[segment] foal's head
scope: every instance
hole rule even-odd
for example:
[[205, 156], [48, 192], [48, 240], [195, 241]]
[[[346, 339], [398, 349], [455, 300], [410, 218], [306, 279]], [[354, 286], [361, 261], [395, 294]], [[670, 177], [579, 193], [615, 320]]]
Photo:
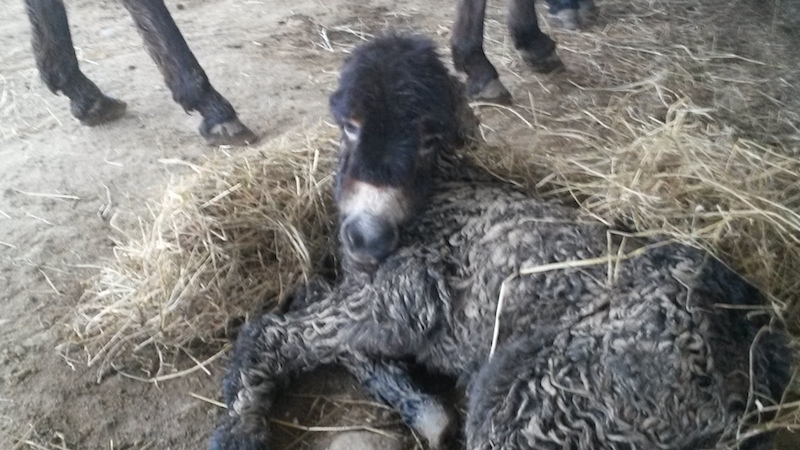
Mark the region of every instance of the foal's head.
[[453, 146], [459, 138], [457, 113], [459, 98], [454, 82], [439, 59], [431, 42], [423, 38], [389, 36], [377, 39], [356, 49], [345, 63], [340, 76], [339, 89], [330, 97], [330, 105], [335, 119], [341, 130], [340, 156], [335, 187], [335, 197], [341, 217], [340, 234], [345, 258], [359, 266], [368, 268], [377, 265], [397, 247], [400, 237], [400, 227], [414, 216], [423, 205], [432, 185], [437, 154], [440, 149]]

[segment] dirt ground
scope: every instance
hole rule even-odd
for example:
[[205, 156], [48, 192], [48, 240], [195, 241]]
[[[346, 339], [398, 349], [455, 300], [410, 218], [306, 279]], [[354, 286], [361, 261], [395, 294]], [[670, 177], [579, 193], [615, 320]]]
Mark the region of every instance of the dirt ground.
[[[147, 202], [158, 197], [170, 179], [186, 172], [184, 167], [162, 163], [167, 158], [198, 163], [219, 150], [205, 146], [197, 131], [199, 116], [185, 114], [172, 100], [123, 7], [112, 0], [68, 0], [74, 42], [83, 71], [107, 93], [128, 102], [128, 114], [113, 124], [86, 129], [70, 116], [67, 98], [53, 96], [38, 78], [30, 48], [29, 28], [22, 0], [5, 0], [0, 11], [0, 364], [0, 448], [77, 449], [204, 449], [220, 408], [191, 394], [218, 400], [224, 357], [203, 371], [154, 385], [112, 374], [97, 382], [97, 372], [82, 359], [65, 357], [58, 348], [60, 331], [69, 326], [69, 314], [84, 290], [86, 280], [112, 258], [113, 240], [135, 230], [136, 217], [147, 214]], [[266, 140], [327, 120], [327, 95], [332, 91], [344, 49], [358, 41], [357, 31], [374, 33], [391, 27], [425, 33], [446, 44], [456, 2], [349, 0], [198, 0], [184, 3], [167, 2], [185, 36], [216, 88], [232, 102], [243, 121]], [[800, 105], [797, 70], [800, 65], [800, 2], [796, 0], [718, 0], [681, 2], [597, 0], [602, 12], [599, 24], [584, 32], [552, 32], [556, 40], [581, 41], [626, 14], [625, 4], [672, 3], [678, 8], [697, 8], [698, 26], [709, 40], [705, 43], [766, 64], [753, 67], [753, 77], [774, 85], [784, 103]], [[584, 80], [591, 75], [578, 52], [561, 51], [567, 70], [567, 80], [533, 74], [520, 66], [517, 58], [497, 66], [516, 99], [536, 98], [538, 109], [556, 117], [569, 115], [568, 105], [560, 96], [572, 93], [568, 79]], [[513, 49], [502, 26], [506, 1], [490, 4], [487, 31], [491, 46], [513, 56]], [[304, 382], [305, 393], [354, 391], [348, 378], [323, 376]], [[746, 129], [754, 105], [738, 104], [717, 110], [720, 121]], [[519, 122], [491, 110], [483, 115], [493, 132], [520, 137]], [[671, 18], [660, 13], [636, 19], [670, 25]], [[308, 418], [291, 413], [284, 420], [305, 424]], [[714, 102], [725, 99], [725, 92], [715, 94]], [[383, 413], [377, 421], [397, 420]]]

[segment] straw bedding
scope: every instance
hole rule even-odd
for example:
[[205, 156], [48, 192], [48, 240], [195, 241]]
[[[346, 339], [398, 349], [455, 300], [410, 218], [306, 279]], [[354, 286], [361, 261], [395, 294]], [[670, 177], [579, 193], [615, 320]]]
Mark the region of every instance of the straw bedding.
[[577, 136], [578, 145], [564, 145], [564, 132], [540, 132], [540, 146], [554, 150], [528, 152], [504, 148], [489, 149], [494, 158], [481, 157], [488, 149], [473, 149], [473, 156], [492, 172], [535, 191], [540, 195], [572, 198], [587, 215], [611, 225], [629, 228], [642, 233], [666, 235], [688, 244], [702, 247], [721, 258], [768, 293], [773, 303], [773, 311], [785, 318], [793, 332], [800, 332], [800, 317], [795, 310], [799, 300], [800, 240], [800, 156], [794, 150], [760, 144], [750, 140], [737, 138], [732, 129], [722, 129], [701, 110], [683, 102], [670, 105], [664, 123], [637, 124], [636, 136], [623, 142], [599, 135]]
[[[519, 184], [537, 195], [556, 196], [574, 202], [589, 217], [646, 234], [662, 234], [709, 250], [764, 290], [770, 301], [768, 306], [800, 341], [800, 125], [794, 103], [776, 100], [786, 91], [780, 84], [765, 87], [757, 80], [771, 69], [756, 61], [708, 48], [694, 8], [660, 11], [652, 2], [607, 1], [602, 6], [618, 20], [589, 35], [570, 33], [556, 35], [564, 58], [574, 75], [559, 84], [536, 84], [511, 90], [519, 102], [516, 106], [475, 105], [484, 122], [482, 129], [486, 142], [464, 151], [499, 177]], [[147, 347], [174, 353], [203, 341], [205, 349], [220, 350], [231, 325], [256, 312], [276, 307], [291, 287], [320, 268], [332, 252], [333, 211], [330, 203], [335, 131], [322, 127], [210, 160], [169, 188], [140, 227], [140, 236], [115, 247], [116, 260], [98, 275], [80, 303], [73, 321], [74, 339], [86, 349], [91, 363], [129, 356], [132, 351]], [[487, 52], [506, 72], [530, 79], [509, 43], [487, 39]], [[767, 426], [797, 426], [800, 422], [793, 402], [799, 392], [795, 383], [777, 420]], [[488, 21], [487, 35], [501, 35], [498, 23]]]
[[109, 360], [151, 345], [169, 353], [202, 343], [205, 349], [219, 349], [228, 333], [228, 327], [261, 310], [276, 307], [289, 289], [317, 270], [331, 250], [332, 211], [329, 199], [333, 164], [334, 132], [320, 127], [318, 133], [269, 142], [261, 146], [210, 159], [201, 166], [192, 166], [194, 173], [169, 186], [160, 201], [153, 205], [151, 217], [141, 220], [139, 236], [115, 247], [115, 261], [103, 269], [83, 298], [76, 312], [72, 329], [89, 354], [89, 364]]

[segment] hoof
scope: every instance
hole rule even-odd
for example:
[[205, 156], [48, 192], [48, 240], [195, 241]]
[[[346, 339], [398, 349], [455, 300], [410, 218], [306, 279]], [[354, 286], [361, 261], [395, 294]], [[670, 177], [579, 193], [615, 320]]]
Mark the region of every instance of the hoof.
[[258, 139], [256, 135], [236, 118], [229, 121], [211, 125], [204, 120], [200, 128], [200, 133], [206, 140], [208, 144], [215, 146], [223, 145], [240, 146], [244, 146], [255, 143]]
[[596, 19], [597, 15], [597, 9], [593, 1], [594, 0], [579, 0], [578, 19], [580, 26], [584, 27], [592, 23]]
[[440, 404], [436, 403], [430, 403], [422, 406], [422, 409], [411, 425], [428, 443], [431, 450], [440, 450], [446, 448], [455, 435], [456, 429], [456, 422]]
[[79, 103], [71, 102], [71, 109], [73, 116], [77, 118], [81, 124], [88, 126], [94, 126], [113, 121], [121, 117], [124, 113], [126, 109], [127, 103], [101, 94], [88, 108], [84, 107]]
[[571, 30], [575, 30], [589, 26], [596, 18], [598, 12], [593, 0], [579, 0], [578, 5], [578, 9], [562, 9], [556, 12], [548, 12], [548, 19], [553, 27]]
[[555, 27], [570, 30], [576, 30], [580, 28], [579, 13], [577, 9], [562, 9], [554, 13], [548, 13], [548, 19], [551, 25]]
[[556, 53], [554, 49], [544, 56], [537, 55], [531, 52], [525, 51], [520, 52], [523, 59], [531, 69], [537, 72], [545, 74], [556, 72], [564, 69], [564, 67], [562, 62]]
[[483, 101], [502, 104], [509, 104], [512, 102], [512, 98], [509, 92], [497, 78], [493, 78], [489, 82], [482, 86], [477, 86], [470, 84], [468, 91], [468, 95], [471, 100]]

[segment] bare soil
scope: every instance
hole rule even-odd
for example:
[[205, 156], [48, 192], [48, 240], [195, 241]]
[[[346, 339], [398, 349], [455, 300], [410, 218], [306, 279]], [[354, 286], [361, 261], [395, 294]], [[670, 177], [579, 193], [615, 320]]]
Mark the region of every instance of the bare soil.
[[[83, 71], [109, 94], [129, 103], [125, 117], [109, 125], [85, 128], [70, 116], [67, 98], [53, 96], [39, 79], [31, 53], [29, 27], [22, 0], [4, 0], [0, 13], [0, 449], [194, 449], [206, 446], [220, 408], [191, 394], [218, 400], [225, 358], [198, 372], [156, 385], [129, 379], [113, 372], [101, 378], [79, 353], [68, 357], [59, 346], [70, 326], [70, 316], [90, 277], [113, 258], [113, 241], [136, 231], [137, 217], [147, 216], [147, 202], [158, 197], [170, 179], [186, 173], [186, 167], [162, 163], [165, 158], [197, 163], [223, 150], [206, 147], [196, 130], [200, 118], [184, 113], [172, 100], [123, 7], [110, 0], [75, 0], [67, 2], [74, 39]], [[243, 121], [266, 140], [327, 120], [327, 100], [346, 49], [359, 41], [358, 32], [374, 33], [391, 28], [425, 33], [446, 46], [456, 2], [372, 0], [350, 1], [198, 0], [167, 4], [214, 86], [233, 103]], [[763, 80], [765, 92], [800, 113], [800, 0], [711, 0], [702, 3], [693, 1], [650, 2], [692, 12], [704, 41], [696, 42], [765, 63], [743, 66], [751, 78]], [[523, 104], [535, 98], [537, 109], [568, 120], [571, 96], [582, 95], [569, 81], [591, 79], [592, 71], [579, 52], [561, 51], [567, 74], [543, 77], [523, 69], [503, 28], [506, 1], [497, 1], [488, 8], [487, 41], [505, 57], [492, 56], [505, 83]], [[301, 425], [371, 423], [380, 425], [398, 418], [372, 405], [365, 411], [348, 412], [353, 402], [366, 401], [347, 377], [335, 371], [304, 380], [285, 400], [287, 408], [277, 418]], [[696, 102], [712, 107], [721, 121], [746, 133], [771, 105], [769, 98], [751, 102], [736, 98], [735, 91], [704, 91], [698, 88]], [[558, 42], [581, 42], [627, 14], [627, 4], [648, 4], [643, 0], [597, 2], [602, 12], [598, 25], [582, 33], [551, 31]], [[493, 133], [524, 144], [526, 129], [511, 115], [485, 110], [482, 117]], [[287, 447], [324, 447], [329, 434], [294, 431], [283, 436]], [[668, 32], [672, 16], [658, 13], [636, 19], [666, 28], [664, 46], [684, 45]], [[418, 445], [401, 426], [389, 427], [410, 447]], [[774, 134], [793, 132], [776, 120]], [[210, 356], [201, 349], [189, 349], [198, 359]], [[185, 367], [188, 358], [163, 364]], [[798, 448], [796, 441], [783, 448]]]

